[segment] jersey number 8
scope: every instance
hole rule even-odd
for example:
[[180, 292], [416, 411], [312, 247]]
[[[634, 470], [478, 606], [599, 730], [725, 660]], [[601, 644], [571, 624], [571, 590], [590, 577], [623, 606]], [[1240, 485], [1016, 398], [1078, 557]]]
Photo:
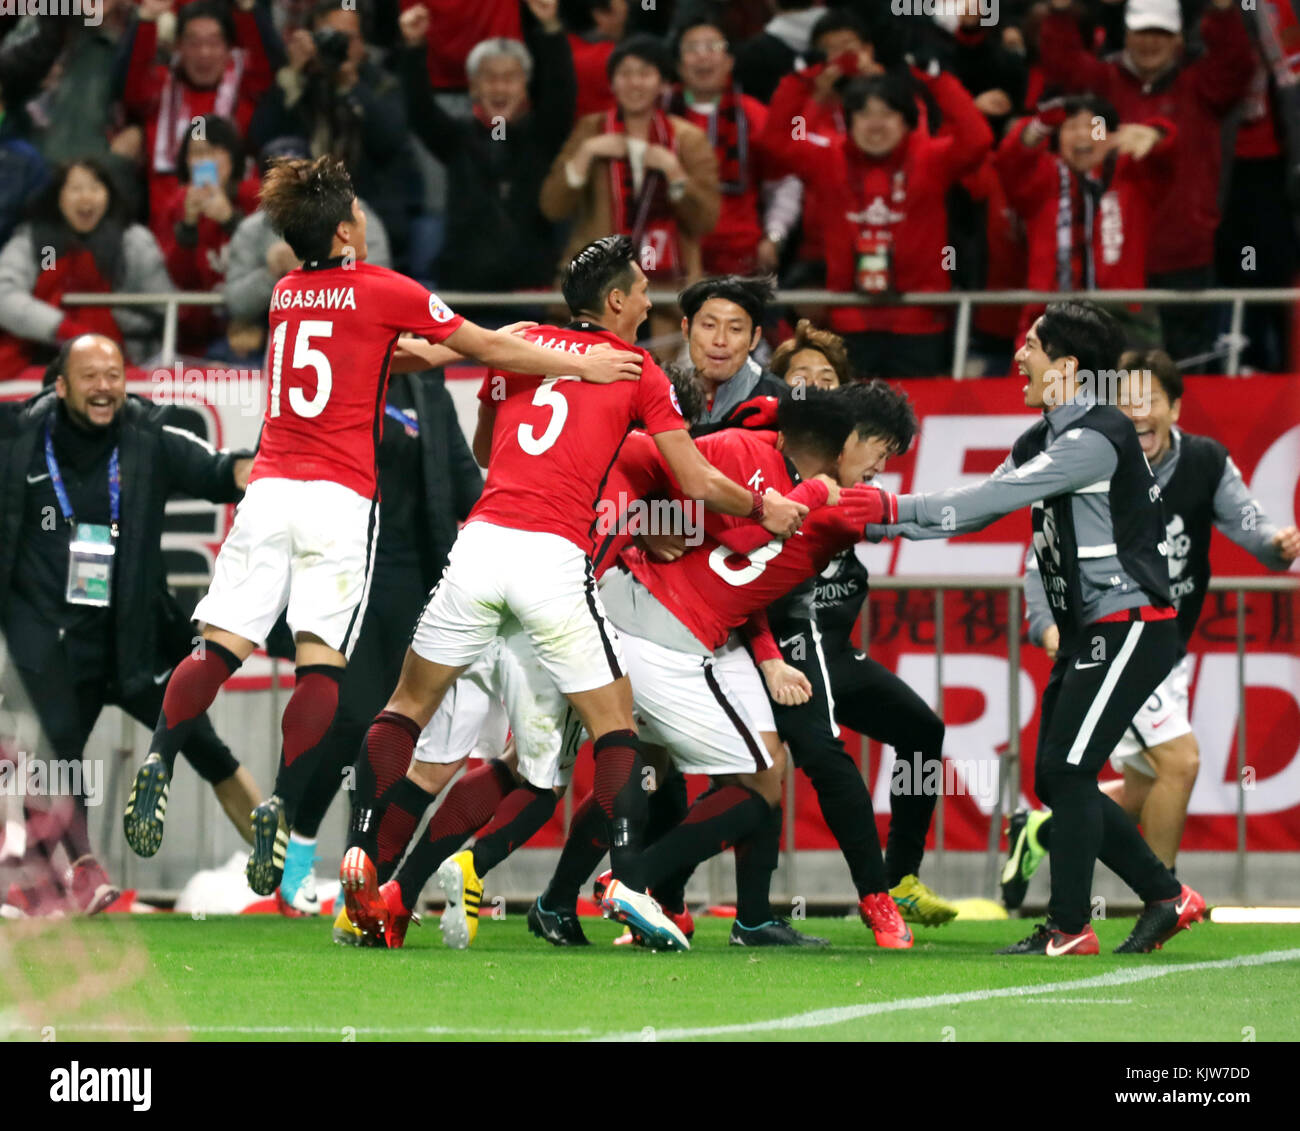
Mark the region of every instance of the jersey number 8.
[[[717, 546], [709, 555], [709, 564], [713, 571], [730, 585], [738, 587], [753, 581], [763, 573], [768, 562], [779, 555], [785, 543], [780, 539], [774, 539], [745, 555], [736, 554], [724, 545]], [[726, 564], [728, 557], [744, 556], [749, 564], [738, 569], [733, 569]]]

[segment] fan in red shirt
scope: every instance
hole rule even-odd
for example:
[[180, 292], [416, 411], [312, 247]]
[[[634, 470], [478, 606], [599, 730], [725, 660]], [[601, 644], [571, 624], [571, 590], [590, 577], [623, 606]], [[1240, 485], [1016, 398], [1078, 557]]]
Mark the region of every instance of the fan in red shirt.
[[[745, 489], [714, 470], [693, 445], [663, 372], [644, 353], [640, 382], [599, 389], [577, 382], [547, 379], [522, 366], [489, 375], [474, 444], [478, 459], [490, 450], [488, 482], [451, 553], [448, 567], [416, 627], [398, 687], [370, 729], [361, 761], [371, 763], [380, 788], [356, 791], [353, 830], [340, 873], [352, 922], [368, 934], [381, 934], [391, 912], [380, 893], [375, 865], [378, 841], [426, 805], [405, 775], [416, 741], [456, 678], [490, 646], [508, 615], [527, 633], [542, 670], [571, 703], [593, 740], [596, 763], [593, 791], [610, 826], [614, 880], [606, 894], [606, 910], [669, 948], [687, 948], [686, 939], [644, 891], [636, 870], [646, 801], [641, 785], [639, 745], [633, 725], [631, 691], [622, 669], [617, 635], [607, 624], [595, 586], [590, 559], [601, 486], [629, 430], [638, 421], [647, 428], [685, 492], [713, 510], [757, 517], [774, 534], [787, 535], [796, 530], [805, 507]], [[538, 327], [528, 335], [575, 364], [593, 350], [631, 340], [650, 309], [647, 278], [637, 263], [635, 246], [627, 236], [608, 236], [582, 249], [566, 270], [563, 293], [577, 322], [564, 329]], [[449, 904], [440, 924], [449, 946], [467, 947], [477, 931], [477, 902], [483, 888], [467, 852], [447, 860], [438, 874]]]
[[342, 162], [325, 158], [277, 162], [264, 182], [262, 202], [272, 226], [305, 263], [279, 281], [273, 293], [270, 316], [268, 406], [250, 484], [216, 562], [212, 586], [194, 611], [203, 628], [203, 643], [171, 676], [148, 758], [138, 773], [124, 819], [126, 838], [138, 855], [151, 856], [161, 844], [167, 795], [176, 754], [220, 687], [265, 638], [285, 607], [297, 646], [297, 681], [283, 718], [283, 749], [274, 795], [253, 812], [254, 846], [246, 874], [257, 893], [269, 896], [279, 884], [290, 827], [338, 704], [338, 683], [364, 614], [377, 530], [376, 456], [387, 385], [400, 334], [416, 334], [447, 345], [439, 361], [468, 356], [490, 363], [607, 381], [640, 372], [639, 355], [605, 347], [574, 358], [465, 321], [417, 283], [397, 273], [366, 264], [366, 222]]

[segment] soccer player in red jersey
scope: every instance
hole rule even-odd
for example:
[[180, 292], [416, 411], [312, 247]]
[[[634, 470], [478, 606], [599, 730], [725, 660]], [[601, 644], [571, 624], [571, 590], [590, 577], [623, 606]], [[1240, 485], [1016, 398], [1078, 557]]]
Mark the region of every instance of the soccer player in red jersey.
[[[716, 787], [698, 800], [683, 822], [642, 852], [643, 875], [650, 888], [728, 846], [745, 841], [780, 803], [784, 760], [768, 700], [754, 664], [734, 632], [751, 621], [761, 627], [760, 612], [799, 583], [821, 571], [836, 553], [860, 540], [872, 515], [893, 513], [894, 497], [874, 487], [857, 486], [873, 453], [866, 425], [859, 435], [852, 393], [807, 389], [803, 398], [785, 397], [778, 411], [778, 433], [732, 429], [701, 438], [700, 448], [715, 466], [740, 480], [788, 493], [813, 507], [797, 534], [786, 541], [775, 541], [751, 523], [707, 515], [702, 543], [674, 560], [660, 561], [633, 549], [623, 554], [631, 572], [609, 572], [601, 590], [611, 621], [622, 630], [638, 719], [647, 744], [664, 747], [679, 771], [711, 775]], [[561, 945], [573, 940], [572, 917], [579, 887], [603, 853], [589, 803], [578, 806], [554, 880], [535, 907], [541, 935]], [[645, 487], [654, 455], [643, 443], [630, 448], [619, 469], [630, 483]], [[752, 642], [756, 661], [781, 656], [769, 634], [761, 631]], [[659, 488], [673, 486], [661, 474]]]
[[[646, 803], [630, 688], [622, 667], [617, 635], [606, 622], [589, 561], [602, 485], [633, 423], [642, 423], [687, 496], [723, 513], [760, 519], [769, 537], [793, 534], [806, 509], [781, 498], [749, 490], [714, 470], [694, 446], [663, 371], [643, 351], [641, 379], [602, 387], [542, 376], [536, 368], [518, 366], [489, 374], [481, 394], [476, 456], [490, 446], [489, 474], [482, 494], [451, 553], [449, 565], [417, 625], [398, 687], [369, 731], [362, 755], [350, 845], [340, 871], [352, 923], [375, 934], [387, 915], [373, 861], [379, 840], [387, 836], [375, 810], [387, 821], [407, 821], [390, 791], [402, 783], [417, 739], [453, 682], [488, 647], [509, 615], [522, 624], [546, 673], [570, 701], [593, 740], [596, 762], [593, 792], [610, 832], [613, 875], [605, 904], [614, 917], [637, 924], [669, 946], [685, 947], [687, 942], [643, 891], [636, 864]], [[632, 339], [650, 309], [646, 281], [628, 237], [611, 235], [588, 246], [569, 265], [562, 290], [576, 321], [563, 328], [540, 326], [524, 335], [575, 362], [598, 345], [619, 346]], [[461, 856], [449, 901], [469, 920], [463, 932], [472, 938], [481, 884]]]
[[362, 621], [379, 521], [376, 457], [391, 362], [401, 334], [417, 335], [446, 346], [446, 357], [469, 356], [485, 363], [597, 380], [636, 376], [640, 356], [619, 348], [568, 358], [511, 334], [485, 330], [459, 317], [419, 284], [394, 272], [366, 264], [366, 222], [343, 164], [331, 158], [280, 162], [270, 170], [262, 189], [262, 203], [274, 228], [305, 263], [276, 284], [270, 314], [268, 406], [248, 489], [216, 562], [212, 586], [194, 612], [204, 627], [202, 644], [173, 671], [147, 759], [139, 771], [124, 816], [125, 837], [138, 854], [149, 857], [160, 847], [173, 762], [198, 717], [209, 707], [221, 685], [261, 643], [285, 607], [297, 643], [295, 687], [282, 719], [283, 747], [274, 795], [253, 812], [254, 848], [246, 871], [253, 891], [269, 896], [279, 884], [290, 825], [337, 706], [338, 681]]

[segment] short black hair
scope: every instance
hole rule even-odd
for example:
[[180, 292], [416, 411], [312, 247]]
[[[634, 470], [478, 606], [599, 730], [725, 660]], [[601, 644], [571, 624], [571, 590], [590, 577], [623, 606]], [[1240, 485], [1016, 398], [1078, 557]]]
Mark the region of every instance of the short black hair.
[[1116, 370], [1124, 345], [1124, 332], [1115, 317], [1092, 301], [1064, 300], [1048, 304], [1038, 323], [1037, 337], [1048, 358], [1075, 356], [1080, 370], [1096, 374]]
[[202, 122], [202, 136], [209, 144], [226, 150], [230, 157], [232, 184], [238, 184], [243, 178], [245, 167], [245, 152], [242, 139], [235, 125], [229, 120], [218, 115], [210, 114], [197, 116], [183, 134], [176, 160], [176, 175], [181, 184], [190, 184], [188, 157], [190, 144], [193, 139], [197, 123]]
[[1158, 381], [1171, 405], [1182, 398], [1184, 390], [1183, 375], [1169, 354], [1162, 348], [1128, 350], [1121, 356], [1120, 367], [1128, 371], [1149, 372]]
[[613, 49], [607, 61], [607, 77], [611, 79], [619, 64], [628, 57], [633, 57], [655, 66], [664, 80], [672, 80], [676, 74], [673, 61], [668, 49], [660, 38], [648, 34], [636, 34], [624, 39]]
[[902, 115], [909, 129], [916, 129], [919, 117], [915, 93], [911, 81], [899, 72], [887, 72], [869, 77], [855, 77], [844, 85], [841, 92], [843, 111], [846, 118], [851, 120], [853, 115], [864, 109], [869, 99], [876, 97]]
[[680, 57], [682, 40], [688, 32], [700, 27], [708, 27], [717, 31], [726, 44], [729, 53], [734, 49], [731, 39], [721, 20], [711, 18], [706, 14], [698, 14], [689, 19], [675, 31], [673, 38], [673, 51], [675, 57]]
[[1118, 130], [1120, 123], [1119, 115], [1112, 103], [1100, 96], [1089, 92], [1065, 96], [1061, 105], [1067, 120], [1081, 113], [1086, 113], [1095, 118], [1100, 117], [1103, 121], [1108, 134]]
[[865, 44], [872, 43], [872, 36], [866, 23], [854, 12], [846, 8], [830, 8], [813, 24], [808, 43], [815, 47], [820, 37], [833, 32], [847, 30], [854, 32]]
[[183, 35], [189, 23], [196, 19], [213, 19], [220, 25], [227, 47], [233, 47], [236, 42], [236, 30], [229, 6], [210, 0], [195, 0], [197, 2], [185, 5], [177, 12], [176, 37], [178, 41]]
[[272, 162], [261, 188], [261, 203], [273, 230], [284, 238], [299, 259], [305, 262], [321, 261], [329, 258], [337, 224], [352, 221], [355, 194], [349, 174], [343, 162], [327, 155], [316, 159], [279, 159]]
[[808, 387], [798, 391], [786, 390], [780, 396], [777, 413], [777, 428], [784, 437], [787, 448], [829, 459], [838, 458], [854, 428], [854, 421], [843, 409], [843, 403], [837, 396], [837, 391]]
[[734, 275], [708, 277], [688, 286], [678, 295], [678, 303], [689, 325], [707, 300], [715, 298], [731, 301], [746, 311], [752, 322], [751, 331], [762, 327], [767, 306], [775, 297], [775, 288], [772, 278], [764, 276], [747, 277]]
[[881, 438], [891, 443], [896, 454], [905, 453], [910, 447], [917, 431], [917, 418], [907, 394], [878, 379], [850, 384], [832, 392], [841, 398], [842, 408], [850, 418], [854, 429], [861, 438]]
[[574, 317], [584, 314], [599, 314], [603, 312], [607, 295], [614, 289], [628, 290], [633, 285], [637, 263], [636, 246], [628, 235], [610, 235], [590, 243], [573, 258], [565, 270], [561, 288], [566, 303]]

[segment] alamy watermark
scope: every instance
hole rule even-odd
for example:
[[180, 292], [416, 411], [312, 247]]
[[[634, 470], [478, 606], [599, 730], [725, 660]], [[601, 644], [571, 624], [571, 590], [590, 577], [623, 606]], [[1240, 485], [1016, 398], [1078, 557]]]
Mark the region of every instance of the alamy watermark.
[[999, 22], [999, 0], [891, 0], [890, 9], [894, 16], [919, 16], [933, 20], [936, 16], [953, 17], [977, 15], [982, 26], [994, 26]]
[[596, 536], [601, 537], [623, 533], [633, 536], [669, 535], [683, 538], [687, 547], [698, 547], [704, 540], [703, 505], [697, 500], [655, 499], [631, 498], [621, 491], [615, 498], [601, 498], [596, 509]]
[[62, 797], [77, 795], [83, 797], [88, 806], [98, 806], [104, 798], [104, 778], [102, 761], [92, 759], [44, 759], [30, 756], [20, 749], [13, 757], [0, 760], [0, 796], [19, 797]]
[[151, 374], [152, 388], [151, 400], [156, 405], [189, 406], [238, 407], [245, 416], [262, 415], [266, 405], [266, 387], [261, 369], [187, 368], [177, 361], [172, 367], [155, 369]]
[[1054, 367], [1045, 372], [1043, 383], [1043, 402], [1047, 407], [1071, 402], [1091, 399], [1092, 403], [1134, 409], [1131, 415], [1139, 417], [1147, 415], [1151, 409], [1152, 375], [1151, 370], [1134, 370], [1122, 369], [1095, 371], [1078, 369], [1070, 378]]
[[86, 26], [99, 27], [103, 19], [103, 7], [102, 0], [0, 0], [0, 16], [8, 17], [43, 16], [80, 17]]

